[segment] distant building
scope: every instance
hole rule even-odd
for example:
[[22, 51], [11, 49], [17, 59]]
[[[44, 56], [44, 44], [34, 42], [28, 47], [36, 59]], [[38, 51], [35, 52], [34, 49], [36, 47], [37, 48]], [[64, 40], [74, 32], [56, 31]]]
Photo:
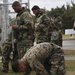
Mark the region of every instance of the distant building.
[[73, 29], [66, 29], [65, 32], [65, 34], [75, 34], [75, 30]]

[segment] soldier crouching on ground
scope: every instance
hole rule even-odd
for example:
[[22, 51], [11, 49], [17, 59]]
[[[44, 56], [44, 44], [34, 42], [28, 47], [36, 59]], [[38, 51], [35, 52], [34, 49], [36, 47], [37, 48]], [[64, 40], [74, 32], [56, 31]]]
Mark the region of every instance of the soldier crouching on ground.
[[65, 62], [63, 54], [64, 54], [61, 48], [58, 46], [54, 44], [50, 43], [41, 43], [39, 44], [38, 44], [30, 48], [23, 57], [23, 58], [19, 60], [12, 63], [12, 68], [14, 72], [25, 72], [25, 75], [31, 74], [30, 73], [31, 71], [35, 71], [36, 73], [36, 75], [65, 75]]

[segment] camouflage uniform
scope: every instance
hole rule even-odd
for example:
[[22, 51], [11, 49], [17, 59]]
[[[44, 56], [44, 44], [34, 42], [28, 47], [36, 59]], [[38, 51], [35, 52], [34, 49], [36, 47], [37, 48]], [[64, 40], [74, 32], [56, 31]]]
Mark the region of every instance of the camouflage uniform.
[[[9, 67], [8, 66], [9, 60], [11, 60], [10, 55], [10, 54], [12, 51], [13, 50], [13, 60], [17, 60], [18, 58], [17, 46], [16, 45], [18, 44], [14, 43], [14, 50], [12, 48], [12, 42], [10, 41], [12, 41], [9, 36], [8, 39], [5, 40], [1, 47], [2, 55], [2, 57], [3, 69], [4, 72], [8, 72]], [[11, 33], [10, 34], [11, 36]]]
[[17, 34], [17, 38], [16, 36], [17, 40], [18, 50], [20, 54], [20, 56], [18, 57], [22, 58], [22, 57], [28, 49], [29, 48], [33, 45], [33, 38], [34, 40], [33, 35], [34, 34], [33, 31], [34, 31], [33, 26], [33, 21], [32, 16], [31, 16], [29, 11], [24, 9], [22, 11], [18, 13], [16, 17], [17, 21], [17, 25], [19, 25], [17, 31], [16, 29], [15, 37]]
[[74, 22], [73, 28], [75, 31], [75, 20]]
[[35, 18], [35, 41], [36, 43], [47, 42], [48, 40], [48, 27], [50, 22], [48, 21], [50, 21], [49, 18], [44, 11], [40, 9], [39, 13]]
[[37, 75], [65, 75], [65, 62], [63, 54], [64, 54], [61, 48], [58, 46], [54, 44], [46, 43], [39, 43], [41, 44], [37, 44], [37, 45], [32, 47], [29, 49], [21, 60], [21, 61], [25, 62], [25, 65], [27, 63], [33, 71], [35, 71]]
[[[21, 12], [18, 13], [16, 19], [17, 19], [17, 23], [18, 27], [17, 29], [13, 29], [13, 34], [14, 40], [13, 38], [14, 45], [15, 49], [14, 47], [13, 56], [14, 56], [13, 59], [15, 60], [19, 58], [23, 58], [22, 57], [25, 53], [27, 49], [31, 47], [33, 43], [33, 22], [32, 17], [29, 12], [25, 9], [23, 8]], [[9, 59], [9, 57], [12, 50], [12, 42], [10, 41], [12, 41], [11, 37], [13, 35], [10, 35], [10, 37], [3, 43], [2, 48], [2, 55], [3, 69], [8, 71], [8, 65], [10, 57]]]
[[55, 19], [55, 17], [51, 18], [50, 29], [49, 27], [50, 31], [49, 34], [50, 32], [51, 42], [53, 42], [58, 45], [61, 46], [62, 46], [62, 31], [61, 33], [62, 29], [62, 21], [60, 20], [62, 20], [60, 16], [56, 17]]

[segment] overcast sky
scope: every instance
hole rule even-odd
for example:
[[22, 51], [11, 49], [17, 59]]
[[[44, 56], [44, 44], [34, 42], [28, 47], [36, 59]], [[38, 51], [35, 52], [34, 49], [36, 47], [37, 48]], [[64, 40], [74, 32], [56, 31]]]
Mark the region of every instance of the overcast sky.
[[[63, 5], [66, 5], [67, 3], [71, 4], [71, 0], [30, 0], [30, 7], [31, 9], [34, 5], [38, 5], [42, 8], [44, 8], [44, 7], [48, 10], [50, 10], [52, 8], [56, 8], [57, 6], [60, 7]], [[22, 2], [28, 1], [26, 0], [22, 0]], [[75, 3], [75, 0], [73, 0], [74, 1]]]
[[[67, 3], [71, 5], [71, 1], [73, 1], [75, 4], [75, 0], [29, 0], [30, 4], [30, 9], [35, 5], [37, 5], [41, 8], [47, 8], [45, 9], [50, 10], [52, 8], [56, 8], [57, 6], [60, 7], [63, 5], [67, 6], [66, 5]], [[15, 1], [19, 1], [17, 0], [7, 0], [10, 2], [8, 3], [13, 3]], [[22, 0], [23, 4], [24, 3], [28, 2], [28, 0]], [[0, 0], [1, 1], [3, 0]]]
[[[30, 1], [30, 9], [35, 5], [37, 5], [42, 8], [44, 8], [44, 7], [48, 10], [50, 10], [52, 8], [56, 8], [57, 6], [60, 7], [63, 5], [66, 5], [67, 3], [71, 4], [71, 0], [30, 0], [29, 1]], [[12, 3], [13, 1], [17, 1], [15, 0], [7, 0]], [[23, 3], [27, 2], [28, 0], [23, 0], [22, 1]], [[75, 0], [72, 0], [73, 1], [75, 2]]]

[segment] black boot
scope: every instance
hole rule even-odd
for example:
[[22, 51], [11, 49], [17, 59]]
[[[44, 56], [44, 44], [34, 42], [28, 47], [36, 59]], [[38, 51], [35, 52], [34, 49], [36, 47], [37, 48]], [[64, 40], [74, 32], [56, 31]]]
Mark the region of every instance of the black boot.
[[8, 73], [8, 68], [4, 68], [0, 67], [0, 72], [3, 72]]
[[2, 72], [8, 73], [8, 70], [6, 69], [2, 69]]

